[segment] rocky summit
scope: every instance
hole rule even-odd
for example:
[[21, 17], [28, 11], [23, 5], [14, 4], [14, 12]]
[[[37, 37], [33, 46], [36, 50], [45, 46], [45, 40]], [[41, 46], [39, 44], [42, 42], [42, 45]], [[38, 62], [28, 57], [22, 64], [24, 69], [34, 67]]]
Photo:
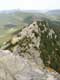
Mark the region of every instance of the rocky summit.
[[[60, 80], [60, 77], [58, 73], [56, 72], [59, 72], [60, 74], [60, 50], [59, 37], [55, 32], [54, 30], [50, 28], [48, 23], [45, 21], [36, 21], [34, 22], [28, 26], [27, 26], [19, 31], [15, 34], [14, 34], [12, 38], [4, 43], [4, 44], [1, 48], [1, 49], [8, 50], [12, 52], [11, 55], [8, 51], [9, 55], [9, 57], [6, 55], [4, 54], [6, 56], [4, 56], [1, 57], [2, 64], [1, 64], [2, 71], [3, 75], [6, 75], [8, 71], [8, 76], [11, 76], [10, 79], [7, 80]], [[5, 52], [3, 51], [2, 50], [3, 54], [2, 52], [2, 56]], [[6, 65], [6, 68], [4, 68], [4, 66], [2, 65]], [[22, 70], [20, 69], [21, 67], [22, 69]], [[6, 69], [7, 71], [7, 72], [5, 71]], [[6, 77], [7, 76], [3, 77], [6, 78]], [[8, 79], [3, 79], [6, 80]], [[16, 64], [15, 62], [16, 60]], [[25, 63], [26, 61], [26, 65]], [[13, 73], [12, 71], [13, 69]], [[2, 78], [1, 80], [3, 80]]]

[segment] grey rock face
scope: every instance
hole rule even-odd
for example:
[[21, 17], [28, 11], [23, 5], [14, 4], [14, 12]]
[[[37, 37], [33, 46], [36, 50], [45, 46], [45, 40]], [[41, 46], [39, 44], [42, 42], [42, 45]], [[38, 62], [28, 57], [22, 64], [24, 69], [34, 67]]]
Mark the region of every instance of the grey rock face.
[[2, 51], [1, 49], [0, 54], [0, 80], [60, 80], [60, 75], [56, 72], [54, 71], [50, 72], [49, 73], [47, 69], [39, 69], [37, 65], [33, 62], [32, 63], [26, 59], [23, 58], [18, 55], [14, 55], [14, 54], [7, 51]]

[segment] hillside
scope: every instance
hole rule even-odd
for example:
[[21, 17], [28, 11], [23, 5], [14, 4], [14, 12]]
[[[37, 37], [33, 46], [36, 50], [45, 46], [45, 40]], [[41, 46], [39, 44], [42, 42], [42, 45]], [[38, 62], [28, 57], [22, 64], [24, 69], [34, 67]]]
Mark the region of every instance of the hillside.
[[60, 18], [59, 20], [60, 17], [57, 15], [58, 16], [54, 15], [50, 15], [47, 13], [43, 13], [40, 11], [33, 11], [35, 10], [31, 11], [24, 11], [16, 10], [13, 10], [9, 11], [4, 11], [0, 12], [0, 47], [2, 45], [4, 41], [10, 39], [12, 35], [13, 32], [20, 30], [20, 28], [26, 27], [25, 26], [30, 24], [34, 21], [41, 20], [45, 20], [49, 23], [49, 27], [53, 28], [55, 31], [56, 32], [60, 35]]

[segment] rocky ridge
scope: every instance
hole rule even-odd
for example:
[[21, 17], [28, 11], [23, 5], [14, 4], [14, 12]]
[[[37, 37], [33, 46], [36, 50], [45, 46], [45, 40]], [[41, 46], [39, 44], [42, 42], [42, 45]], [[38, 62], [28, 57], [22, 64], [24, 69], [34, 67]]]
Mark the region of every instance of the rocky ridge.
[[[31, 71], [32, 73], [36, 73], [35, 72], [36, 68], [38, 73], [37, 77], [35, 74], [34, 74], [34, 78], [32, 79], [29, 79], [32, 78], [31, 77], [27, 78], [29, 77], [24, 78], [25, 79], [21, 79], [21, 76], [19, 79], [16, 79], [14, 80], [19, 80], [20, 78], [20, 80], [60, 80], [60, 77], [56, 77], [60, 75], [57, 73], [58, 72], [60, 72], [60, 63], [59, 65], [60, 61], [60, 49], [59, 38], [58, 36], [53, 29], [50, 29], [48, 23], [45, 21], [38, 21], [34, 22], [27, 27], [23, 28], [23, 29], [12, 37], [12, 39], [8, 40], [10, 41], [5, 42], [3, 47], [0, 48], [2, 49], [9, 50], [14, 53], [11, 55], [14, 56], [18, 56], [20, 61], [21, 58], [24, 59], [24, 62], [20, 63], [17, 62], [17, 66], [19, 63], [21, 67], [22, 64], [26, 65], [24, 63], [26, 59], [28, 62], [27, 64], [31, 65], [30, 67], [25, 67], [23, 70], [26, 68], [27, 68], [26, 70], [25, 72], [28, 71], [29, 75], [30, 76], [30, 70], [29, 72], [29, 68], [34, 67], [33, 68], [34, 72], [32, 71]], [[40, 74], [41, 70], [43, 73], [42, 75], [42, 73]], [[25, 75], [23, 72], [22, 76]], [[40, 75], [43, 76], [44, 77], [40, 77]], [[50, 77], [46, 77], [46, 75], [48, 76]], [[11, 59], [13, 59], [12, 56]], [[9, 59], [6, 60], [9, 61]], [[58, 71], [56, 72], [54, 70]], [[14, 65], [14, 62], [13, 63]], [[31, 75], [32, 76], [32, 74]]]

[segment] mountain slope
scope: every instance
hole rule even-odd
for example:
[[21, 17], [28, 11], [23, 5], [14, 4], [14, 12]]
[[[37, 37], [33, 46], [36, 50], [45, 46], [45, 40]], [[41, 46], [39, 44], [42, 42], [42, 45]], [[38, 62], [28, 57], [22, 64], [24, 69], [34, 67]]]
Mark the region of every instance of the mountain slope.
[[[59, 65], [60, 61], [60, 47], [59, 38], [57, 34], [55, 33], [53, 29], [50, 29], [48, 23], [45, 21], [37, 21], [35, 22], [34, 22], [27, 27], [23, 28], [23, 29], [12, 37], [12, 39], [11, 39], [7, 42], [4, 43], [6, 44], [2, 47], [0, 48], [3, 49], [7, 49], [11, 51], [16, 54], [18, 54], [23, 57], [27, 58], [28, 60], [33, 61], [38, 65], [44, 67], [45, 64], [45, 66], [50, 67], [54, 69], [59, 72], [60, 72], [60, 63]], [[43, 64], [44, 62], [44, 65], [41, 65]]]

